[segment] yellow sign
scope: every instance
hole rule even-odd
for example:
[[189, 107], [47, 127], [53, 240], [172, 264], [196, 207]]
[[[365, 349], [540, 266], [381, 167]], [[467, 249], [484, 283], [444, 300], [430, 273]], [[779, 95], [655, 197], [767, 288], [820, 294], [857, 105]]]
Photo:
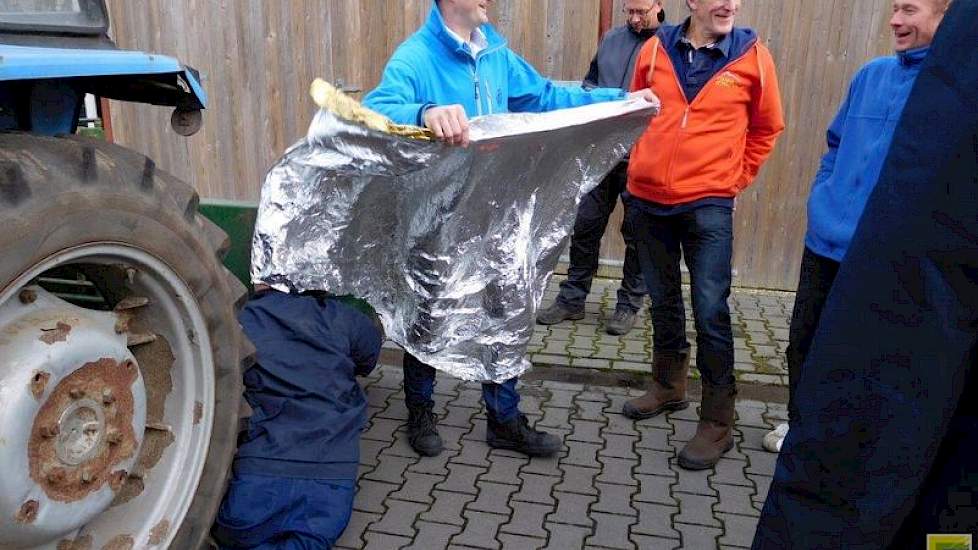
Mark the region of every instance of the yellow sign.
[[972, 550], [973, 537], [969, 534], [931, 534], [927, 536], [927, 550]]

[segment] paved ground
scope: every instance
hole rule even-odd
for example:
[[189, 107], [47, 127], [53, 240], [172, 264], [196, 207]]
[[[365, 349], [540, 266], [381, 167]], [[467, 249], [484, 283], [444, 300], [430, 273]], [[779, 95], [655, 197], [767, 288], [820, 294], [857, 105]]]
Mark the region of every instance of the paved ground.
[[[537, 367], [558, 366], [633, 372], [648, 372], [651, 356], [651, 323], [648, 316], [648, 308], [644, 308], [635, 329], [623, 338], [604, 333], [604, 323], [614, 313], [618, 280], [596, 279], [587, 300], [585, 319], [574, 322], [566, 322], [548, 327], [538, 325], [530, 345], [531, 360]], [[735, 348], [736, 373], [740, 381], [751, 383], [787, 386], [787, 375], [784, 353], [787, 346], [789, 318], [794, 300], [793, 293], [735, 289], [730, 300]], [[695, 350], [695, 335], [689, 300], [689, 287], [684, 285], [684, 297], [686, 301], [688, 338]], [[554, 275], [543, 301], [543, 306], [549, 306], [557, 295], [558, 285], [564, 276]]]
[[[449, 448], [439, 458], [420, 458], [408, 448], [403, 430], [405, 417], [400, 368], [382, 367], [366, 381], [371, 421], [362, 441], [359, 489], [351, 522], [339, 545], [343, 549], [391, 550], [405, 548], [424, 550], [508, 549], [685, 549], [748, 548], [774, 468], [775, 456], [760, 449], [762, 435], [785, 415], [784, 406], [741, 400], [737, 406], [736, 446], [714, 471], [686, 472], [676, 465], [676, 453], [695, 431], [696, 408], [636, 423], [619, 415], [623, 401], [640, 392], [620, 387], [585, 386], [543, 380], [522, 384], [523, 408], [533, 423], [564, 436], [565, 449], [557, 458], [529, 460], [517, 454], [489, 449], [484, 441], [485, 422], [478, 384], [462, 383], [439, 374], [436, 396], [441, 433]], [[576, 327], [595, 326], [582, 321]], [[767, 311], [758, 303], [753, 310]]]

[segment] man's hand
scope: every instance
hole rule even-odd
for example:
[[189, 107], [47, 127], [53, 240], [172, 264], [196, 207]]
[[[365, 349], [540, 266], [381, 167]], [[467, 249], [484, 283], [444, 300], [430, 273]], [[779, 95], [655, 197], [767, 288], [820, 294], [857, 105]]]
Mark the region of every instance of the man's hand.
[[641, 98], [646, 100], [647, 102], [655, 104], [660, 104], [660, 102], [656, 95], [653, 93], [651, 89], [648, 88], [640, 90], [634, 92], [630, 92], [628, 96], [629, 99]]
[[437, 139], [452, 145], [460, 145], [464, 147], [469, 144], [469, 126], [467, 117], [462, 105], [453, 105], [429, 108], [424, 114], [424, 120], [426, 127], [433, 131]]

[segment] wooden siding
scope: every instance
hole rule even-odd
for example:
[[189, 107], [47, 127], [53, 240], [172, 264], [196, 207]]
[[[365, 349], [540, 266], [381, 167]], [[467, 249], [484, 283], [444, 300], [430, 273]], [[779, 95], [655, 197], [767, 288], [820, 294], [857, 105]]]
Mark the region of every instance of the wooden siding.
[[[111, 102], [115, 140], [149, 155], [161, 167], [194, 184], [202, 196], [256, 201], [265, 171], [276, 158], [305, 132], [314, 108], [306, 86], [317, 76], [368, 91], [376, 84], [390, 52], [423, 22], [433, 0], [109, 0], [113, 36], [121, 47], [169, 54], [200, 70], [210, 100], [202, 131], [189, 139], [177, 136], [169, 127], [167, 109]], [[734, 264], [739, 284], [767, 288], [794, 289], [801, 254], [808, 189], [824, 147], [824, 131], [845, 92], [848, 79], [863, 62], [889, 50], [888, 3], [882, 0], [745, 0], [738, 24], [753, 27], [772, 51], [778, 68], [788, 128], [757, 182], [737, 202]], [[543, 73], [558, 80], [581, 80], [597, 45], [600, 0], [497, 0], [491, 17], [510, 45]], [[602, 247], [603, 259], [621, 260], [624, 248], [617, 230], [621, 212], [615, 212]], [[670, 23], [686, 17], [685, 0], [664, 0]], [[622, 23], [622, 0], [614, 0], [614, 24]]]

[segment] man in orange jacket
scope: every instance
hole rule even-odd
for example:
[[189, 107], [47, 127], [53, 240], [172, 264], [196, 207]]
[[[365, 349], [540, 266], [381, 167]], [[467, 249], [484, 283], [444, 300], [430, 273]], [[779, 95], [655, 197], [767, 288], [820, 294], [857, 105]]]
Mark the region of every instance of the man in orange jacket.
[[753, 181], [785, 127], [773, 57], [751, 29], [733, 27], [742, 0], [687, 0], [691, 15], [682, 25], [665, 27], [642, 47], [632, 81], [632, 89], [652, 88], [662, 102], [662, 109], [632, 150], [625, 199], [627, 229], [634, 237], [640, 265], [652, 300], [653, 346], [653, 385], [646, 394], [625, 404], [623, 414], [634, 419], [647, 418], [668, 411], [686, 408], [686, 382], [691, 350], [685, 334], [685, 314], [681, 288], [680, 258], [684, 256], [690, 273], [697, 346], [696, 364], [703, 379], [702, 407], [696, 433], [679, 455], [679, 465], [688, 469], [709, 469], [733, 446], [732, 431], [736, 390], [732, 331], [727, 301], [731, 288], [732, 218], [735, 197]]

